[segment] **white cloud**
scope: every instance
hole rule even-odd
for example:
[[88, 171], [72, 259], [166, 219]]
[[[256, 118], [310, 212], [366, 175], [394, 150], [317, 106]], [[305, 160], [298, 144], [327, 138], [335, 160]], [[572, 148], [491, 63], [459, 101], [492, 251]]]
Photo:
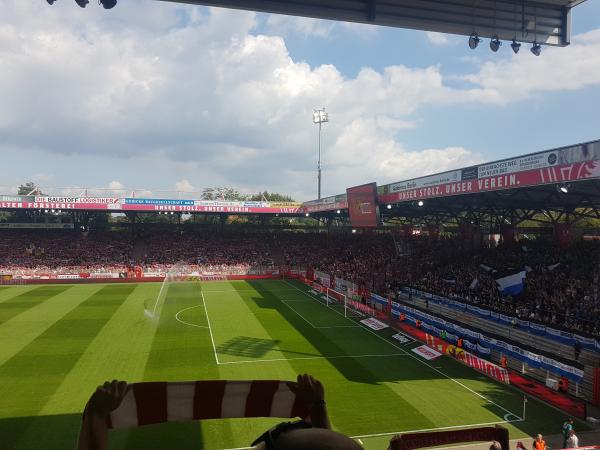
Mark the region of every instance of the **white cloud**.
[[574, 36], [571, 44], [568, 48], [548, 47], [544, 46], [540, 57], [535, 57], [529, 53], [529, 47], [523, 46], [520, 53], [509, 58], [485, 62], [477, 72], [460, 78], [480, 87], [486, 95], [495, 96], [504, 103], [526, 99], [538, 93], [553, 91], [578, 90], [588, 86], [600, 86], [600, 28], [584, 34]]
[[124, 184], [118, 181], [111, 181], [108, 186], [109, 189], [114, 190], [120, 190], [124, 189]]
[[430, 43], [431, 43], [436, 46], [447, 46], [450, 42], [450, 41], [447, 35], [442, 33], [436, 32], [428, 32], [430, 31], [426, 32], [426, 36]]
[[[283, 37], [252, 34], [257, 17], [251, 13], [166, 4], [131, 0], [107, 15], [98, 8], [81, 10], [66, 2], [57, 2], [53, 8], [19, 0], [7, 0], [0, 21], [0, 152], [17, 149], [78, 161], [77, 171], [93, 171], [98, 164], [85, 165], [84, 159], [109, 161], [122, 171], [112, 176], [124, 180], [114, 189], [143, 185], [156, 193], [165, 186], [187, 192], [211, 185], [232, 185], [243, 191], [276, 190], [305, 199], [312, 197], [316, 162], [316, 129], [311, 122], [312, 108], [326, 106], [331, 118], [324, 131], [325, 192], [332, 194], [363, 181], [393, 181], [480, 162], [481, 155], [460, 146], [436, 149], [408, 149], [401, 143], [403, 131], [420, 126], [419, 110], [428, 105], [499, 104], [523, 97], [532, 84], [518, 80], [549, 70], [546, 58], [563, 65], [540, 84], [549, 89], [562, 89], [560, 79], [573, 88], [598, 82], [599, 36], [578, 37], [571, 49], [580, 61], [559, 49], [544, 49], [543, 59], [526, 54], [485, 64], [480, 71], [462, 79], [471, 84], [470, 88], [450, 88], [439, 66], [413, 68], [400, 65], [377, 71], [367, 67], [350, 79], [332, 65], [311, 66], [291, 59]], [[269, 16], [270, 25], [292, 26], [311, 35], [327, 35], [330, 22]], [[127, 180], [126, 166], [136, 181]], [[514, 95], [515, 79], [521, 87]], [[573, 81], [580, 72], [585, 79]]]
[[286, 35], [292, 33], [297, 33], [304, 36], [311, 37], [321, 37], [321, 38], [329, 36], [336, 24], [335, 22], [326, 20], [282, 15], [277, 15], [273, 14], [268, 16], [266, 24], [270, 32]]
[[182, 179], [184, 180], [177, 181], [175, 184], [175, 190], [178, 192], [194, 192], [199, 190], [193, 186], [187, 179]]

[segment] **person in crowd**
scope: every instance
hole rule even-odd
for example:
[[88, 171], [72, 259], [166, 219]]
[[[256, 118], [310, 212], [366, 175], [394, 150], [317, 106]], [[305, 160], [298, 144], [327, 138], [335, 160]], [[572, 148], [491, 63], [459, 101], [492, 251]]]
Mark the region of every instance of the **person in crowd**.
[[[309, 417], [302, 421], [283, 423], [265, 432], [252, 443], [252, 448], [258, 450], [300, 450], [304, 449], [321, 450], [363, 450], [362, 446], [352, 439], [342, 434], [332, 430], [325, 399], [325, 392], [322, 383], [310, 375], [305, 374], [297, 376], [297, 381], [289, 384], [290, 388], [302, 402], [309, 406]], [[98, 387], [90, 399], [85, 409], [78, 450], [108, 450], [108, 431], [106, 419], [109, 414], [119, 407], [128, 390], [127, 382], [114, 380]]]
[[[500, 362], [502, 368], [507, 369], [508, 367], [508, 360], [506, 356], [507, 355], [502, 354]], [[539, 434], [538, 436], [540, 436]]]
[[490, 444], [489, 450], [501, 450], [501, 446], [500, 442], [496, 441], [492, 441], [491, 446]]
[[573, 347], [574, 351], [574, 359], [577, 361], [579, 358], [581, 350], [581, 344], [580, 342], [576, 340]]
[[563, 448], [567, 448], [567, 441], [570, 436], [570, 432], [573, 431], [573, 418], [569, 418], [563, 423], [561, 432], [563, 437]]
[[543, 438], [542, 434], [537, 434], [536, 437], [533, 442], [532, 450], [546, 450], [546, 443], [544, 439]]
[[569, 388], [569, 380], [564, 375], [560, 377], [558, 383], [558, 389], [560, 392], [567, 393]]
[[575, 432], [572, 428], [569, 432], [569, 435], [566, 441], [566, 443], [565, 448], [575, 448], [579, 447], [579, 440], [575, 433]]

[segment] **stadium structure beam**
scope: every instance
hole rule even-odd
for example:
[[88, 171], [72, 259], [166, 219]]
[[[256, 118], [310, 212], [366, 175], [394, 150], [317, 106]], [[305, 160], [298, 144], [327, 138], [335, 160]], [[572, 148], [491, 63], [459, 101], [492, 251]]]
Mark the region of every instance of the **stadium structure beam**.
[[369, 24], [455, 34], [468, 36], [474, 33], [481, 38], [496, 38], [507, 41], [516, 40], [522, 42], [561, 46], [570, 44], [571, 28], [571, 9], [585, 0], [320, 0], [159, 0], [172, 2], [211, 6], [322, 19]]

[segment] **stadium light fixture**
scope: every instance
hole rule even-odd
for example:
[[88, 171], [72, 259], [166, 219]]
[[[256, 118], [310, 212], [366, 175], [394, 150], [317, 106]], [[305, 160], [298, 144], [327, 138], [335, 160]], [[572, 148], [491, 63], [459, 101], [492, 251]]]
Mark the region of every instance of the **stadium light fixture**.
[[45, 209], [44, 212], [47, 213], [50, 211], [47, 209]]
[[517, 41], [513, 39], [512, 44], [511, 42], [511, 47], [514, 53], [516, 54], [519, 52], [521, 45], [521, 44], [517, 42]]
[[336, 214], [340, 214], [341, 212], [342, 211], [338, 209], [337, 211], [336, 209]]
[[388, 210], [392, 209], [392, 205], [390, 204], [388, 204], [387, 207]]
[[476, 49], [478, 45], [481, 40], [476, 33], [472, 33], [469, 38], [469, 47], [474, 50], [475, 49]]
[[540, 56], [542, 48], [541, 45], [536, 42], [535, 41], [533, 45], [531, 48], [531, 52], [536, 56]]
[[305, 213], [305, 216], [308, 217], [311, 215], [309, 213]]
[[567, 194], [569, 192], [569, 188], [567, 184], [560, 184], [562, 185], [558, 185], [557, 187], [560, 193]]
[[322, 124], [328, 122], [328, 114], [323, 106], [323, 109], [313, 110], [313, 123], [319, 125], [318, 140], [318, 168], [318, 199], [321, 200], [321, 140]]
[[420, 199], [417, 203], [418, 206], [420, 207], [424, 206], [424, 202], [421, 200]]
[[497, 52], [500, 47], [501, 47], [502, 43], [497, 37], [494, 37], [490, 42], [490, 48], [493, 52]]
[[357, 230], [356, 229], [352, 229], [352, 234], [356, 234]]

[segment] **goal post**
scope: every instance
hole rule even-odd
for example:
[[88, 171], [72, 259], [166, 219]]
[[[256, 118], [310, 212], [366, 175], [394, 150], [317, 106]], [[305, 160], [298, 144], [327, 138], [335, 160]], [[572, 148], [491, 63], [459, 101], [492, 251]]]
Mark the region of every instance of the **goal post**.
[[[332, 307], [338, 306], [338, 307], [343, 309], [344, 317], [348, 317], [348, 311], [347, 296], [342, 293], [330, 288], [326, 288], [327, 306]], [[338, 309], [337, 307], [333, 309]]]

